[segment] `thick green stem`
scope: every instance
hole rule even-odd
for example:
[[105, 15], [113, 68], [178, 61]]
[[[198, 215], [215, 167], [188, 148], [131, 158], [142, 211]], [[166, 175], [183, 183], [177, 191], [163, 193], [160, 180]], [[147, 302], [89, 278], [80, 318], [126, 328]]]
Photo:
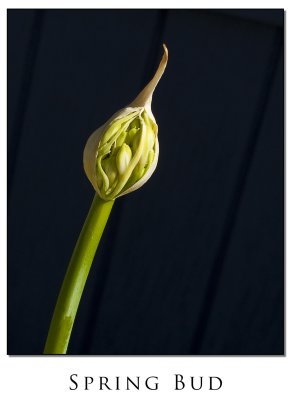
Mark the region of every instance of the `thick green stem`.
[[75, 318], [84, 287], [98, 246], [103, 232], [111, 211], [114, 201], [103, 201], [95, 194], [92, 204], [77, 242], [68, 267], [55, 308], [48, 335], [44, 351], [44, 354], [66, 354]]

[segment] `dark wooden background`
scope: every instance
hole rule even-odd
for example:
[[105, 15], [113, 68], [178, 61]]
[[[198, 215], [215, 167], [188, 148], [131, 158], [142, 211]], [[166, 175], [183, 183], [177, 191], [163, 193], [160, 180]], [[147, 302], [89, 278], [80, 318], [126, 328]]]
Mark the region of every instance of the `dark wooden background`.
[[88, 136], [117, 110], [129, 103], [151, 77], [161, 57], [163, 41], [169, 48], [169, 62], [166, 73], [155, 92], [152, 109], [159, 125], [160, 159], [155, 175], [142, 189], [117, 201], [92, 268], [76, 321], [69, 354], [173, 355], [243, 355], [284, 354], [284, 34], [284, 13], [280, 10], [8, 10], [8, 354], [41, 354], [58, 292], [72, 251], [93, 196], [93, 191], [82, 169], [82, 151]]

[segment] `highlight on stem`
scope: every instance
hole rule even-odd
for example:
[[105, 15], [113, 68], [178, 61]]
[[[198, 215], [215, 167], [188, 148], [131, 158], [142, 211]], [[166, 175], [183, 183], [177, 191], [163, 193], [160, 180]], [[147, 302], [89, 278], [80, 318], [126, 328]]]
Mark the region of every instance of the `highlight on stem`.
[[84, 170], [96, 193], [74, 250], [56, 303], [45, 346], [44, 354], [66, 354], [79, 304], [93, 260], [112, 208], [115, 199], [139, 188], [148, 180], [153, 173], [157, 165], [159, 153], [158, 126], [151, 110], [152, 97], [155, 89], [166, 68], [168, 57], [168, 49], [163, 45], [164, 52], [161, 61], [153, 78], [139, 94], [129, 105], [115, 113], [108, 121], [92, 133], [86, 144], [83, 155]]

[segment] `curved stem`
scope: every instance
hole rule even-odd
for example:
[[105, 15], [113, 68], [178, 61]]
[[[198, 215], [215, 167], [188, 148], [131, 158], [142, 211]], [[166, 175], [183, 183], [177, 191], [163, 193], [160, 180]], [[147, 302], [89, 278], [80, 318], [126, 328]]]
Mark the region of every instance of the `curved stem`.
[[66, 354], [75, 318], [86, 281], [98, 246], [103, 232], [111, 211], [114, 201], [105, 201], [99, 198], [96, 194], [93, 200], [92, 204], [77, 242], [70, 261], [58, 298], [49, 330], [44, 352], [44, 354]]

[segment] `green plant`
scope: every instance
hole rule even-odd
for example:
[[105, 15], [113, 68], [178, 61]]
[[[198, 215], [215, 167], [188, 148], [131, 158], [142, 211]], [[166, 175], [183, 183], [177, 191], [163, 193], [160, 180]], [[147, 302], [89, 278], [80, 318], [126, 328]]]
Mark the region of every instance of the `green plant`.
[[58, 297], [43, 354], [66, 354], [75, 318], [83, 291], [94, 257], [114, 203], [115, 199], [140, 188], [151, 176], [157, 165], [159, 152], [158, 133], [158, 126], [152, 113], [151, 108], [152, 95], [167, 65], [168, 51], [164, 44], [164, 53], [159, 66], [153, 78], [131, 104], [115, 113], [110, 119], [90, 136], [85, 146], [83, 159], [85, 172], [96, 192], [94, 199], [74, 250]]

